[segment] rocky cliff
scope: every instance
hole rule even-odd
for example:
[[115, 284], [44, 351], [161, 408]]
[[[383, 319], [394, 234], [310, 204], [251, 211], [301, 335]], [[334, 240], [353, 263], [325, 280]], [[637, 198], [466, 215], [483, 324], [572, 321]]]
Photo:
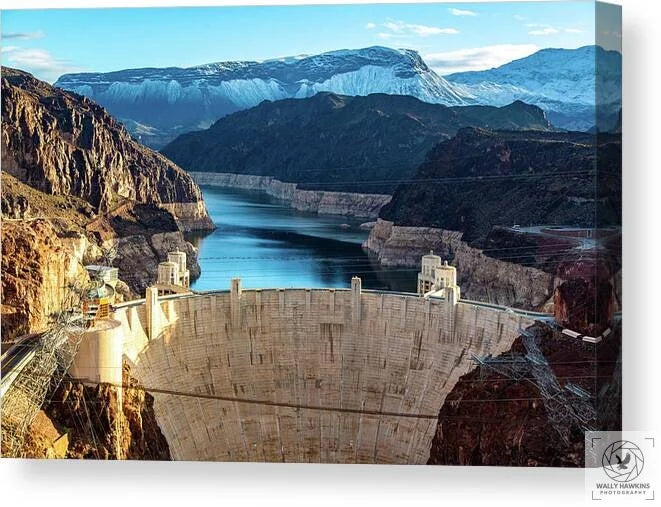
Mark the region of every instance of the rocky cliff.
[[518, 102], [499, 108], [487, 106], [453, 107], [426, 103], [410, 96], [375, 94], [362, 97], [354, 97], [324, 93], [305, 99], [289, 99], [262, 103], [255, 107], [220, 119], [208, 129], [181, 135], [162, 149], [164, 154], [185, 169], [191, 171], [229, 173], [269, 176], [284, 182], [297, 183], [300, 189], [382, 194], [391, 194], [398, 184], [410, 178], [431, 148], [441, 140], [451, 137], [462, 127], [469, 126], [515, 129], [552, 129], [540, 108]]
[[158, 263], [167, 259], [167, 252], [177, 249], [186, 252], [188, 265], [192, 277], [200, 276], [200, 268], [196, 258], [197, 250], [185, 240], [174, 217], [167, 211], [156, 205], [127, 202], [108, 213], [97, 214], [89, 203], [74, 197], [49, 195], [22, 183], [9, 174], [2, 173], [2, 336], [4, 341], [24, 333], [41, 331], [48, 325], [50, 317], [70, 302], [71, 286], [85, 284], [89, 279], [83, 265], [103, 262], [102, 250], [114, 248], [117, 252], [116, 264], [119, 268], [120, 284], [117, 289], [127, 298], [136, 298], [155, 279]]
[[[440, 143], [430, 151], [412, 182], [400, 185], [389, 203], [382, 208], [379, 221], [364, 244], [384, 264], [418, 266], [422, 255], [432, 249], [456, 265], [467, 297], [521, 307], [538, 307], [548, 299], [546, 310], [551, 310], [553, 291], [565, 281], [575, 280], [555, 293], [555, 302], [566, 307], [560, 321], [587, 329], [591, 327], [603, 329], [612, 314], [610, 281], [620, 269], [621, 177], [621, 136], [544, 132], [497, 132], [469, 128], [460, 130], [455, 138]], [[566, 306], [585, 306], [587, 294], [594, 295], [599, 285], [601, 310], [593, 314], [575, 311]]]
[[169, 446], [157, 423], [153, 408], [154, 398], [145, 392], [131, 375], [129, 367], [125, 364], [123, 374], [123, 388], [102, 384], [91, 386], [68, 380], [63, 382], [40, 413], [28, 432], [24, 450], [26, 457], [49, 457], [49, 451], [59, 446], [53, 444], [66, 437], [65, 445], [58, 457], [96, 459], [171, 460]]
[[97, 263], [102, 259], [102, 248], [117, 247], [119, 274], [130, 286], [119, 284], [119, 290], [129, 298], [139, 294], [155, 278], [157, 263], [165, 259], [168, 250], [181, 249], [187, 251], [192, 277], [200, 273], [195, 250], [183, 237], [183, 230], [212, 228], [199, 188], [185, 172], [160, 155], [137, 144], [116, 121], [100, 107], [83, 97], [54, 88], [21, 71], [2, 68], [2, 210], [3, 226], [2, 249], [2, 323], [3, 341], [18, 334], [43, 330], [52, 314], [62, 309], [70, 285], [85, 279], [84, 264]]
[[[454, 138], [440, 143], [431, 150], [411, 182], [399, 186], [390, 203], [383, 208], [380, 217], [400, 225], [433, 227], [464, 232], [463, 240], [481, 246], [493, 226], [550, 224], [591, 227], [616, 226], [621, 223], [621, 136], [544, 132], [502, 132], [468, 128], [460, 130]], [[615, 175], [608, 180], [603, 175]]]
[[49, 316], [62, 309], [71, 293], [67, 288], [69, 284], [83, 283], [88, 280], [87, 273], [82, 267], [81, 251], [75, 248], [76, 237], [67, 242], [60, 239], [54, 227], [48, 220], [40, 219], [25, 221], [2, 220], [2, 338], [4, 342], [18, 335], [46, 328]]
[[371, 194], [299, 189], [297, 183], [286, 183], [269, 176], [261, 176], [238, 174], [199, 172], [189, 171], [191, 175], [198, 184], [230, 188], [237, 188], [261, 191], [286, 202], [294, 209], [322, 214], [334, 214], [366, 218], [376, 218], [382, 206], [389, 202], [392, 196], [381, 194]]
[[[603, 431], [621, 429], [622, 420], [621, 403], [621, 372], [618, 367], [621, 350], [620, 328], [600, 344], [590, 344], [561, 335], [542, 324], [537, 324], [528, 331], [540, 336], [540, 355], [537, 362], [546, 363], [547, 375], [557, 383], [561, 393], [557, 400], [563, 413], [554, 415], [558, 422], [554, 423], [545, 397], [533, 375], [527, 381], [517, 381], [482, 365], [460, 378], [447, 397], [439, 413], [439, 418], [430, 453], [428, 464], [447, 465], [529, 466], [580, 467], [584, 464], [584, 432], [581, 420], [571, 416], [572, 411], [584, 400], [566, 387], [577, 387], [589, 395], [588, 406], [594, 407], [593, 418], [588, 418], [586, 425]], [[505, 360], [517, 357], [519, 361], [526, 361], [527, 350], [521, 336], [501, 358]]]
[[[594, 126], [596, 113], [599, 117], [599, 130], [610, 130], [621, 104], [622, 86], [622, 55], [619, 51], [605, 49], [600, 46], [591, 45], [574, 49], [554, 48], [542, 49], [531, 55], [488, 70], [460, 72], [444, 76], [463, 94], [472, 98], [479, 104], [501, 105], [509, 103], [516, 99], [537, 105], [546, 111], [553, 124], [567, 130], [584, 131]], [[595, 109], [595, 98], [599, 105]]]
[[125, 199], [161, 205], [173, 214], [183, 229], [205, 229], [213, 227], [206, 213], [199, 189], [183, 170], [159, 154], [142, 146], [131, 138], [127, 131], [100, 106], [84, 97], [53, 87], [19, 70], [2, 67], [2, 170], [46, 194], [78, 196], [88, 202], [100, 212], [108, 211]]

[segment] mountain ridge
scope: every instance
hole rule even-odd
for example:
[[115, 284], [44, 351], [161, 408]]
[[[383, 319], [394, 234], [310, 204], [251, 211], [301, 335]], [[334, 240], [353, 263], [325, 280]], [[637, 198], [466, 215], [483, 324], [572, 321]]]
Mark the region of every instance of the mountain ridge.
[[[223, 116], [258, 105], [264, 100], [274, 101], [289, 98], [307, 98], [319, 92], [330, 92], [345, 95], [361, 96], [377, 93], [413, 96], [426, 102], [448, 105], [485, 105], [502, 106], [517, 100], [540, 106], [556, 126], [568, 130], [586, 131], [598, 124], [599, 131], [608, 130], [615, 124], [621, 101], [621, 54], [593, 45], [574, 49], [544, 48], [530, 55], [491, 69], [457, 73], [441, 76], [431, 69], [418, 52], [408, 49], [396, 49], [380, 46], [357, 49], [345, 49], [316, 54], [256, 61], [217, 62], [184, 68], [179, 67], [127, 69], [104, 73], [65, 74], [58, 79], [55, 85], [87, 96], [102, 104], [125, 124], [133, 136], [149, 146], [160, 148], [182, 133], [206, 128]], [[595, 111], [595, 100], [600, 106], [599, 116]]]
[[[621, 55], [618, 51], [607, 50], [597, 45], [587, 45], [575, 49], [555, 48], [544, 48], [530, 55], [487, 70], [459, 72], [443, 76], [465, 96], [481, 104], [503, 105], [517, 99], [543, 107], [554, 124], [568, 130], [588, 130], [598, 121], [604, 123], [599, 130], [606, 130], [616, 122], [617, 111], [621, 106]], [[600, 118], [596, 119], [595, 102], [600, 108]]]
[[2, 67], [2, 162], [3, 170], [36, 189], [49, 194], [78, 196], [88, 202], [100, 212], [106, 212], [125, 199], [154, 204], [170, 211], [183, 229], [209, 229], [211, 225], [199, 188], [183, 170], [161, 155], [141, 145], [131, 138], [123, 126], [97, 104], [84, 97], [53, 87], [20, 70]]
[[426, 152], [440, 140], [449, 138], [462, 127], [471, 126], [518, 130], [525, 129], [552, 130], [551, 126], [540, 108], [519, 101], [500, 108], [489, 106], [447, 106], [427, 103], [410, 96], [375, 94], [364, 96], [347, 96], [323, 92], [306, 99], [285, 99], [274, 102], [266, 101], [255, 107], [219, 119], [209, 129], [183, 134], [164, 147], [162, 153], [185, 169], [192, 171], [243, 174], [273, 177], [281, 181], [299, 184], [299, 188], [311, 190], [329, 190], [381, 194], [392, 192], [399, 181], [406, 180], [423, 160]]
[[270, 60], [263, 62], [223, 62], [184, 68], [170, 67], [165, 69], [151, 68], [121, 70], [108, 73], [90, 73], [64, 74], [54, 85], [89, 97], [104, 105], [148, 145], [160, 147], [180, 133], [206, 127], [223, 116], [258, 105], [264, 100], [273, 101], [288, 98], [306, 98], [323, 90], [348, 95], [366, 95], [377, 92], [412, 95], [427, 101], [457, 105], [467, 103], [448, 82], [428, 67], [417, 52], [407, 49], [399, 50], [378, 46], [355, 50], [338, 50], [300, 58], [289, 58]]
[[[621, 136], [614, 134], [595, 134], [572, 132], [497, 131], [475, 128], [463, 128], [453, 138], [439, 143], [431, 149], [418, 169], [412, 182], [399, 186], [390, 202], [381, 209], [380, 218], [403, 226], [430, 227], [461, 232], [463, 240], [481, 248], [492, 227], [516, 224], [548, 224], [581, 227], [599, 227], [619, 225], [621, 201], [618, 183], [621, 153]], [[598, 162], [599, 172], [594, 169]]]

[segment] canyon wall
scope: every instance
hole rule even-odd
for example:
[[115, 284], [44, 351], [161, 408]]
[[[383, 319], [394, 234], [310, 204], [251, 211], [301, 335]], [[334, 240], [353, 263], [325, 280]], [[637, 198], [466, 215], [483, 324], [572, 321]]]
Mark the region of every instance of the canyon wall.
[[[533, 375], [530, 381], [515, 381], [486, 366], [480, 366], [463, 376], [448, 395], [439, 413], [439, 421], [433, 441], [428, 464], [449, 465], [584, 467], [585, 428], [571, 414], [580, 398], [572, 397], [568, 387], [578, 387], [589, 394], [588, 402], [595, 410], [596, 418], [586, 421], [587, 425], [601, 431], [620, 430], [622, 426], [621, 393], [621, 372], [617, 369], [621, 359], [621, 325], [615, 324], [610, 335], [598, 344], [591, 344], [566, 336], [539, 322], [527, 330], [540, 336], [540, 354], [536, 366], [546, 368], [545, 378], [552, 379], [565, 392], [564, 398], [555, 398], [565, 417], [549, 417], [549, 392], [543, 393]], [[511, 363], [514, 357], [525, 365], [527, 348], [519, 337], [502, 359]]]
[[2, 341], [10, 340], [18, 335], [44, 329], [49, 323], [50, 316], [63, 308], [73, 293], [68, 288], [69, 284], [83, 283], [88, 280], [87, 272], [83, 269], [81, 262], [86, 240], [83, 236], [60, 240], [51, 222], [41, 219], [30, 220], [26, 222], [3, 219], [2, 228]]
[[471, 247], [463, 241], [461, 232], [428, 227], [398, 226], [389, 221], [379, 219], [371, 230], [368, 238], [363, 246], [373, 253], [382, 264], [389, 266], [419, 266], [421, 257], [432, 250], [457, 268], [458, 282], [462, 289], [462, 296], [469, 299], [528, 309], [538, 308], [552, 297], [554, 288], [558, 282], [554, 276], [538, 268], [511, 263], [487, 256], [480, 249]]
[[152, 396], [137, 387], [137, 381], [132, 376], [129, 366], [125, 364], [120, 373], [123, 387], [119, 388], [108, 384], [91, 385], [72, 380], [65, 380], [52, 395], [51, 399], [45, 404], [27, 433], [23, 451], [23, 457], [34, 458], [54, 457], [84, 459], [171, 460], [168, 445], [155, 419]]
[[299, 189], [296, 183], [283, 182], [269, 176], [262, 176], [226, 173], [194, 172], [188, 172], [197, 184], [202, 185], [244, 189], [261, 191], [286, 202], [294, 209], [322, 214], [334, 214], [367, 218], [376, 218], [381, 208], [391, 199], [391, 195], [328, 191], [318, 190], [305, 190]]
[[158, 206], [128, 202], [106, 214], [96, 215], [90, 204], [79, 198], [46, 194], [19, 181], [14, 177], [3, 172], [1, 180], [2, 188], [2, 337], [4, 342], [20, 334], [44, 331], [53, 315], [74, 302], [70, 285], [83, 286], [90, 281], [83, 265], [103, 263], [103, 249], [116, 249], [120, 281], [117, 286], [117, 299], [133, 299], [155, 280], [158, 263], [167, 259], [167, 252], [177, 249], [186, 252], [188, 265], [192, 278], [200, 275], [200, 267], [197, 261], [197, 250], [185, 240], [178, 224], [172, 215]]
[[200, 274], [195, 250], [183, 237], [183, 231], [214, 229], [199, 188], [183, 170], [165, 158], [134, 141], [122, 126], [101, 107], [86, 98], [53, 87], [23, 71], [2, 67], [2, 189], [3, 247], [2, 268], [2, 339], [8, 339], [17, 334], [44, 330], [52, 314], [66, 308], [67, 285], [88, 281], [82, 265], [102, 262], [102, 248], [117, 247], [119, 274], [128, 284], [120, 283], [119, 290], [124, 294], [139, 293], [155, 279], [157, 262], [165, 260], [169, 250], [186, 250], [192, 277]]
[[125, 199], [166, 205], [184, 229], [208, 229], [213, 227], [204, 207], [200, 190], [183, 170], [164, 157], [133, 140], [123, 126], [107, 113], [102, 107], [83, 97], [51, 86], [22, 71], [3, 67], [2, 78], [2, 170], [46, 194], [78, 196], [102, 212], [108, 211]]
[[440, 141], [454, 136], [460, 128], [468, 126], [528, 130], [548, 130], [552, 128], [541, 109], [519, 102], [500, 108], [487, 106], [453, 107], [427, 103], [405, 95], [376, 94], [355, 96], [339, 95], [322, 91], [310, 97], [270, 101], [266, 100], [255, 107], [218, 119], [207, 129], [184, 133], [162, 148], [162, 153], [187, 171], [220, 172], [268, 176], [287, 182], [297, 183], [300, 189], [346, 192], [392, 194], [400, 183], [410, 180], [430, 149]]
[[438, 411], [459, 377], [475, 367], [470, 354], [497, 354], [508, 350], [522, 328], [531, 325], [529, 317], [476, 304], [447, 305], [444, 301], [368, 291], [288, 289], [214, 293], [161, 298], [154, 307], [142, 303], [122, 306], [115, 315], [125, 331], [124, 358], [131, 363], [132, 375], [155, 397], [154, 412], [175, 460], [426, 464], [437, 423]]

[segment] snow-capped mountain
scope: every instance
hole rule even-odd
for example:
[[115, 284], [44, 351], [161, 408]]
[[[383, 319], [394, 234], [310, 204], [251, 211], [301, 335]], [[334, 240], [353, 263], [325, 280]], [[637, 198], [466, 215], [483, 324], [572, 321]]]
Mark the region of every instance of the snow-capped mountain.
[[265, 100], [273, 101], [286, 98], [305, 98], [322, 91], [354, 96], [375, 93], [414, 96], [425, 102], [458, 105], [475, 103], [472, 99], [464, 96], [451, 84], [428, 67], [416, 51], [408, 50], [397, 50], [384, 47], [372, 47], [358, 50], [339, 50], [311, 56], [293, 57], [256, 62], [222, 62], [186, 68], [149, 68], [125, 70], [107, 73], [88, 73], [66, 74], [57, 79], [56, 86], [87, 96], [105, 107], [122, 121], [133, 135], [157, 149], [180, 133], [207, 127], [222, 116], [255, 106]]
[[615, 124], [621, 104], [621, 53], [614, 51], [607, 51], [599, 46], [586, 46], [576, 49], [543, 49], [529, 56], [490, 70], [456, 73], [445, 77], [461, 95], [480, 104], [503, 105], [519, 100], [537, 105], [546, 111], [549, 119], [556, 126], [572, 130], [587, 130], [595, 125], [595, 101], [603, 107], [603, 117], [598, 121], [606, 124], [600, 127], [606, 130]]

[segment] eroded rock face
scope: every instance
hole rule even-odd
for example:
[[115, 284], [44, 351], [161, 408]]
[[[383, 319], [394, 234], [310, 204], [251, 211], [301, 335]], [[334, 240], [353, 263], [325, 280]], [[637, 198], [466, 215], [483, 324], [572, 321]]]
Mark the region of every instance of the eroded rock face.
[[571, 278], [557, 287], [554, 293], [554, 311], [556, 320], [564, 326], [581, 333], [591, 336], [599, 336], [609, 325], [614, 311], [613, 289], [609, 281], [590, 278]]
[[[494, 226], [553, 224], [586, 227], [620, 226], [621, 219], [621, 137], [617, 135], [595, 135], [573, 132], [512, 132], [468, 128], [460, 130], [454, 138], [441, 142], [428, 152], [426, 159], [419, 167], [412, 181], [399, 186], [390, 202], [381, 210], [380, 217], [401, 226], [426, 226], [464, 232], [463, 239], [474, 246], [483, 247], [485, 239]], [[595, 163], [599, 168], [599, 179], [595, 172]]]
[[119, 275], [128, 285], [121, 286], [123, 298], [135, 298], [155, 279], [158, 263], [166, 259], [168, 251], [176, 249], [186, 251], [192, 277], [200, 275], [195, 248], [184, 240], [183, 231], [213, 228], [198, 187], [184, 171], [160, 155], [138, 144], [103, 108], [80, 96], [57, 89], [21, 71], [2, 68], [2, 201], [3, 233], [2, 284], [3, 293], [2, 322], [3, 340], [23, 333], [43, 331], [51, 315], [61, 310], [65, 304], [66, 286], [86, 276], [83, 265], [102, 262], [102, 248], [117, 246]]
[[[54, 394], [51, 402], [45, 406], [44, 411], [55, 427], [69, 428], [69, 444], [66, 453], [66, 458], [108, 459], [171, 460], [168, 444], [156, 421], [153, 410], [153, 397], [140, 388], [137, 381], [131, 376], [129, 367], [124, 364], [122, 388], [104, 384], [89, 386], [69, 381], [64, 382]], [[121, 388], [121, 406], [119, 393]]]
[[46, 327], [52, 314], [62, 309], [61, 305], [67, 302], [65, 287], [70, 284], [85, 283], [88, 279], [83, 265], [103, 263], [102, 249], [116, 247], [118, 255], [115, 264], [119, 269], [120, 281], [116, 301], [134, 299], [142, 295], [145, 288], [155, 280], [158, 263], [167, 259], [167, 252], [177, 249], [187, 253], [188, 267], [193, 278], [200, 275], [196, 249], [186, 241], [173, 215], [157, 205], [128, 202], [109, 213], [96, 215], [89, 204], [78, 198], [50, 195], [23, 184], [10, 175], [2, 173], [3, 258], [2, 287], [3, 293], [2, 320], [3, 341], [24, 333], [41, 331]]
[[[461, 377], [447, 397], [439, 413], [439, 418], [432, 444], [428, 464], [445, 465], [531, 466], [584, 467], [584, 430], [568, 418], [555, 425], [549, 417], [544, 397], [535, 382], [516, 381], [485, 367], [479, 366], [474, 370]], [[622, 421], [621, 402], [621, 372], [617, 368], [621, 345], [621, 329], [615, 329], [612, 335], [599, 344], [590, 344], [555, 333], [542, 324], [537, 324], [528, 330], [541, 334], [541, 353], [549, 364], [550, 375], [554, 375], [560, 386], [564, 387], [571, 382], [597, 398], [597, 403], [590, 402], [595, 407], [597, 419], [589, 422], [596, 430], [620, 430]], [[525, 355], [526, 351], [520, 337], [513, 343], [509, 353]], [[560, 437], [560, 431], [566, 434], [567, 440]]]
[[2, 169], [29, 185], [48, 194], [79, 196], [103, 213], [126, 200], [145, 202], [163, 205], [172, 213], [184, 229], [209, 229], [213, 227], [204, 207], [200, 190], [184, 171], [161, 155], [135, 142], [123, 127], [100, 106], [81, 96], [55, 88], [21, 71], [2, 67]]
[[432, 250], [457, 268], [458, 282], [462, 288], [462, 297], [480, 301], [485, 301], [522, 308], [536, 308], [543, 304], [552, 296], [556, 281], [553, 275], [537, 268], [510, 263], [487, 256], [479, 249], [471, 247], [462, 240], [462, 232], [426, 227], [416, 227], [396, 226], [392, 222], [380, 219], [371, 229], [369, 237], [363, 246], [374, 253], [382, 264], [390, 266], [419, 266], [421, 257]]
[[187, 266], [193, 279], [200, 276], [200, 267], [196, 259], [197, 255], [197, 249], [184, 239], [180, 232], [167, 232], [150, 235], [135, 235], [114, 239], [108, 243], [116, 247], [118, 256], [116, 263], [120, 268], [120, 276], [137, 296], [144, 297], [144, 289], [153, 283], [159, 262], [167, 260], [167, 253], [175, 250], [184, 251], [187, 255]]
[[87, 282], [88, 276], [81, 264], [80, 251], [75, 249], [73, 240], [68, 245], [59, 238], [53, 226], [48, 220], [36, 219], [27, 221], [2, 220], [2, 340], [6, 341], [18, 335], [43, 329], [48, 325], [49, 316], [61, 309], [71, 295], [68, 284]]

